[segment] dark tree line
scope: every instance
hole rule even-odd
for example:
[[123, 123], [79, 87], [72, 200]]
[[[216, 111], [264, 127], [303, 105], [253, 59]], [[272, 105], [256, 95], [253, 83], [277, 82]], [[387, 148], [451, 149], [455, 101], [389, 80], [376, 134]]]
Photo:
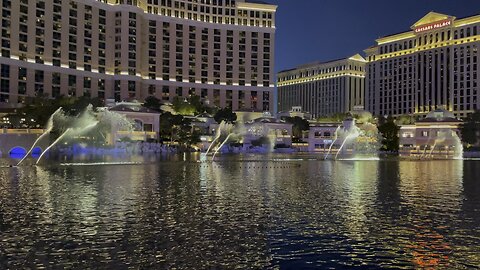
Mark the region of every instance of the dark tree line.
[[462, 140], [465, 144], [470, 145], [475, 145], [479, 142], [480, 128], [480, 111], [475, 111], [475, 112], [471, 114], [465, 118], [463, 123], [460, 128], [460, 129], [462, 136]]
[[67, 97], [63, 96], [55, 99], [50, 99], [44, 96], [40, 96], [27, 99], [25, 106], [16, 110], [17, 111], [6, 116], [10, 119], [10, 128], [43, 128], [52, 114], [61, 107], [65, 114], [69, 116], [76, 116], [86, 109], [87, 106], [91, 104], [94, 110], [98, 107], [102, 107], [104, 103], [100, 98], [91, 98], [86, 96], [78, 97]]

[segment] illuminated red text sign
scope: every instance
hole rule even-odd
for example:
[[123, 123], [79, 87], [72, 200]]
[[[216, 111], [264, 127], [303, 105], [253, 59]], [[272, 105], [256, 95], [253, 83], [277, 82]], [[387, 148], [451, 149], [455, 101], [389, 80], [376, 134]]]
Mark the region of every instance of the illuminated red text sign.
[[421, 26], [420, 26], [414, 29], [415, 33], [418, 33], [431, 30], [437, 29], [449, 26], [453, 23], [452, 22], [451, 20], [445, 20]]

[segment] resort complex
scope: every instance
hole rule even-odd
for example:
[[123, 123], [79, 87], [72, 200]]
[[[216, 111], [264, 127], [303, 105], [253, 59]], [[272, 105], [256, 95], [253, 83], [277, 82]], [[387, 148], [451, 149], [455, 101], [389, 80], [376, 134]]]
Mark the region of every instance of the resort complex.
[[432, 158], [462, 158], [463, 154], [463, 149], [459, 131], [462, 121], [458, 120], [451, 112], [444, 110], [438, 109], [431, 112], [424, 118], [411, 125], [402, 125], [400, 129], [399, 153], [401, 157]]
[[414, 23], [409, 31], [384, 37], [377, 39], [375, 45], [365, 50], [365, 57], [358, 55], [345, 59], [322, 63], [304, 65], [292, 70], [283, 71], [278, 74], [278, 105], [280, 111], [288, 111], [294, 106], [301, 106], [316, 117], [334, 114], [352, 112], [355, 108], [364, 109], [377, 116], [387, 116], [416, 115], [425, 117], [429, 112], [439, 108], [445, 108], [458, 117], [464, 117], [480, 108], [480, 88], [478, 72], [480, 52], [480, 15], [463, 18], [457, 18], [453, 16], [430, 12], [418, 21]]
[[[278, 92], [274, 91], [273, 76], [276, 6], [260, 2], [238, 1], [128, 1], [124, 2], [80, 0], [64, 1], [40, 1], [33, 7], [25, 1], [12, 2], [7, 0], [2, 7], [1, 105], [5, 111], [2, 118], [4, 128], [18, 128], [4, 133], [17, 133], [29, 135], [42, 128], [42, 120], [31, 119], [22, 111], [32, 98], [44, 98], [97, 99], [104, 103], [104, 111], [126, 117], [131, 124], [120, 127], [113, 125], [110, 132], [102, 133], [106, 146], [122, 141], [160, 142], [178, 146], [177, 134], [196, 134], [184, 138], [193, 149], [207, 151], [213, 147], [245, 152], [256, 151], [304, 151], [337, 157], [367, 153], [375, 155], [384, 140], [378, 128], [381, 117], [401, 118], [408, 114], [414, 120], [393, 133], [400, 138], [393, 150], [399, 148], [401, 157], [425, 158], [439, 155], [452, 158], [459, 156], [461, 117], [465, 117], [480, 107], [478, 69], [480, 17], [476, 16], [458, 19], [452, 16], [431, 12], [413, 24], [410, 31], [378, 38], [375, 45], [365, 50], [365, 56], [358, 54], [342, 59], [308, 64], [277, 73]], [[214, 113], [229, 109], [236, 117], [225, 122], [221, 117], [214, 119]], [[12, 124], [12, 118], [21, 118], [20, 123]], [[273, 105], [276, 95], [278, 104], [277, 113]], [[28, 12], [34, 12], [38, 18], [34, 21]], [[162, 121], [172, 125], [162, 129]], [[360, 119], [354, 115], [370, 115]]]
[[20, 107], [28, 97], [43, 95], [53, 98], [61, 96], [87, 96], [122, 101], [135, 99], [142, 100], [149, 96], [154, 96], [164, 101], [173, 101], [174, 97], [201, 96], [205, 101], [217, 106], [249, 111], [274, 111], [274, 76], [275, 6], [256, 2], [246, 2], [242, 0], [204, 0], [198, 1], [176, 0], [135, 0], [131, 1], [105, 0], [44, 0], [38, 1], [18, 0], [3, 0], [0, 9], [2, 13], [1, 40], [1, 82], [0, 107]]
[[420, 1], [416, 0], [380, 1], [210, 0], [0, 0], [0, 269], [479, 269], [480, 257], [480, 14], [462, 17], [480, 11], [480, 0]]
[[390, 115], [397, 116], [405, 114], [425, 115], [438, 108], [445, 108], [458, 117], [464, 117], [475, 110], [480, 109], [480, 88], [478, 71], [480, 52], [480, 15], [463, 18], [457, 18], [453, 16], [431, 12], [413, 24], [410, 31], [377, 39], [375, 45], [365, 50], [367, 63], [366, 68], [366, 80], [365, 109], [376, 115]]

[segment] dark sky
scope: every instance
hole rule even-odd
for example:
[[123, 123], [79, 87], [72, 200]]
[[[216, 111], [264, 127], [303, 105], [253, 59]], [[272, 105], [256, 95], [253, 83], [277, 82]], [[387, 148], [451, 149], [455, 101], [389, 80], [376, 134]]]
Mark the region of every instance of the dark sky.
[[293, 68], [298, 65], [318, 61], [326, 61], [351, 56], [357, 53], [363, 53], [363, 50], [374, 44], [375, 40], [379, 37], [409, 30], [411, 26], [429, 12], [433, 11], [450, 15], [459, 18], [476, 14], [480, 14], [480, 0], [331, 0], [265, 0], [265, 1], [279, 6], [277, 12], [276, 53], [276, 71]]

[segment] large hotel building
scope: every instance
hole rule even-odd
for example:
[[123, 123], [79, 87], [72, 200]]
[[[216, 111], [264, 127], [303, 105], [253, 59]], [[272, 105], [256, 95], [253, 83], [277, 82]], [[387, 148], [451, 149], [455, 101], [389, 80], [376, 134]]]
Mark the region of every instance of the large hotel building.
[[303, 110], [309, 112], [314, 118], [327, 115], [352, 111], [357, 108], [363, 108], [364, 94], [365, 67], [366, 63], [365, 59], [358, 54], [349, 58], [320, 63], [316, 63], [300, 66], [294, 69], [280, 72], [277, 79], [278, 93], [278, 109], [280, 112], [289, 111], [292, 107], [301, 106]]
[[142, 100], [148, 96], [153, 95], [164, 101], [172, 101], [175, 96], [185, 97], [195, 94], [220, 107], [230, 107], [235, 110], [258, 111], [273, 111], [274, 91], [274, 43], [276, 6], [254, 1], [234, 0], [1, 0], [1, 72], [0, 105], [13, 107], [18, 106], [29, 96], [45, 95], [49, 97], [86, 95], [105, 99], [114, 98], [118, 100], [135, 99]]
[[480, 15], [459, 19], [452, 16], [431, 12], [412, 26], [410, 31], [385, 37], [378, 39], [376, 45], [366, 50], [367, 70], [365, 104], [367, 109], [375, 115], [389, 115], [396, 116], [404, 114], [413, 114], [424, 115], [438, 108], [444, 108], [461, 117], [480, 108], [479, 70], [480, 42]]
[[[430, 12], [412, 26], [410, 31], [384, 37], [376, 40], [376, 45], [365, 50], [365, 61], [359, 57], [310, 66], [305, 66], [278, 74], [279, 110], [288, 110], [294, 106], [302, 106], [304, 110], [311, 112], [314, 116], [329, 115], [339, 112], [350, 112], [354, 106], [360, 109], [363, 104], [364, 109], [376, 115], [386, 115], [397, 116], [406, 114], [423, 116], [438, 108], [449, 110], [460, 118], [480, 108], [480, 79], [478, 75], [479, 70], [480, 44], [480, 15], [458, 19], [452, 16]], [[364, 81], [366, 88], [356, 86], [358, 81]]]

